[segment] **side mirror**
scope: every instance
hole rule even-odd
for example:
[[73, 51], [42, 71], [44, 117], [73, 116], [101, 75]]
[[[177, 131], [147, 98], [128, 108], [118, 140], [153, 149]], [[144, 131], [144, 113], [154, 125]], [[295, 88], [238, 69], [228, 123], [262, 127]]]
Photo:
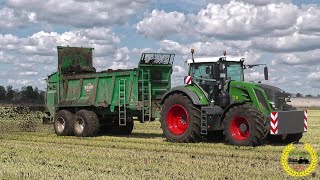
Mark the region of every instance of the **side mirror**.
[[268, 80], [268, 67], [264, 67], [264, 72], [265, 80]]

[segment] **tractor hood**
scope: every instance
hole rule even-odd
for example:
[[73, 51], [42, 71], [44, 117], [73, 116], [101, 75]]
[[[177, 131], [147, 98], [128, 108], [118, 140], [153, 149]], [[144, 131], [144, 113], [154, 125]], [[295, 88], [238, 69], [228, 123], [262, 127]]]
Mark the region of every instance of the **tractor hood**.
[[277, 87], [265, 84], [256, 84], [256, 85], [264, 90], [270, 102], [274, 104], [277, 109], [282, 109], [283, 107], [290, 98], [290, 94], [285, 92], [285, 91]]

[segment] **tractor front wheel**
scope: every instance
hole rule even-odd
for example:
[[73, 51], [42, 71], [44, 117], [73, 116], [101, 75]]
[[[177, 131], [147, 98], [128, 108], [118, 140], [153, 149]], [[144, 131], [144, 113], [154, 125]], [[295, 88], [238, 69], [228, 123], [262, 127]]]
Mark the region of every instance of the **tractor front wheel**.
[[268, 128], [266, 119], [261, 112], [256, 109], [253, 106], [246, 104], [242, 105], [239, 105], [232, 108], [227, 112], [223, 121], [224, 127], [224, 134], [227, 141], [231, 144], [241, 146], [255, 146], [263, 144], [265, 140], [268, 133]]
[[176, 142], [195, 142], [199, 140], [201, 135], [200, 123], [201, 119], [201, 112], [192, 102], [189, 98], [182, 94], [173, 94], [168, 97], [165, 101], [162, 107], [161, 116], [161, 127], [165, 136], [169, 141]]

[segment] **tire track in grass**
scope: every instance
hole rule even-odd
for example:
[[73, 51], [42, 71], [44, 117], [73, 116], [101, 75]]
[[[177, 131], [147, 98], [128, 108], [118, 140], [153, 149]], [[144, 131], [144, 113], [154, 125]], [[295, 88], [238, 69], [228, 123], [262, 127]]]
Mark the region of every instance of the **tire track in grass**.
[[252, 151], [234, 150], [230, 150], [227, 152], [224, 150], [220, 150], [214, 149], [210, 150], [198, 149], [190, 149], [189, 147], [179, 148], [168, 148], [164, 145], [156, 147], [153, 146], [150, 148], [144, 144], [144, 146], [139, 145], [117, 144], [111, 143], [100, 145], [102, 144], [90, 144], [78, 142], [69, 143], [61, 142], [47, 141], [49, 142], [40, 141], [36, 141], [30, 140], [26, 142], [22, 140], [13, 140], [10, 142], [19, 143], [33, 143], [35, 146], [40, 145], [47, 145], [47, 144], [64, 146], [91, 147], [99, 148], [112, 149], [131, 150], [135, 150], [147, 152], [152, 151], [158, 153], [160, 153], [164, 151], [167, 152], [183, 154], [192, 154], [204, 156], [215, 156], [227, 158], [230, 157], [246, 158], [259, 159], [273, 161], [278, 161], [282, 151], [277, 152], [278, 156], [272, 157], [268, 155], [272, 154], [268, 151], [264, 152], [269, 152], [266, 156], [263, 152], [257, 151]]
[[[189, 158], [191, 157], [187, 154], [183, 154], [183, 155], [170, 152], [161, 152], [164, 154], [170, 155], [169, 159], [171, 156], [179, 158], [179, 157], [188, 158], [186, 162], [183, 163], [183, 165], [191, 165], [195, 163], [200, 165], [203, 164], [204, 166], [215, 165], [217, 166], [210, 166], [213, 167], [223, 167], [228, 164], [232, 167], [232, 164], [247, 164], [252, 166], [252, 164], [259, 164], [263, 162], [262, 160], [255, 160], [249, 159], [245, 160], [242, 158], [236, 158], [238, 157], [230, 158], [222, 158], [214, 156], [207, 157], [203, 157], [199, 156], [199, 158], [195, 159]], [[101, 150], [97, 152], [98, 157], [92, 158], [93, 156], [91, 153], [89, 161], [90, 160], [97, 163], [97, 166], [101, 165], [100, 164], [100, 162], [96, 160], [102, 158], [100, 157], [104, 155], [99, 154], [99, 152], [104, 150], [104, 148], [98, 148], [99, 149], [102, 149]], [[157, 158], [154, 156], [154, 152], [140, 152], [140, 155], [143, 154], [141, 155], [148, 156], [144, 159]], [[19, 148], [28, 151], [28, 146], [30, 150], [31, 148], [35, 146], [32, 144], [26, 144], [23, 146]], [[78, 154], [71, 155], [67, 154], [68, 158], [72, 162], [76, 161], [75, 160], [78, 156]], [[59, 159], [55, 154], [52, 155], [50, 150], [49, 152], [45, 151], [48, 154], [41, 154], [44, 156], [49, 156], [50, 154], [55, 157]], [[87, 149], [87, 147], [72, 147], [80, 151], [84, 149]], [[132, 160], [136, 160], [140, 156], [136, 155], [131, 158]], [[117, 160], [122, 161], [121, 156], [117, 157], [113, 157]], [[237, 171], [236, 168], [234, 170], [239, 173], [243, 171], [239, 168]], [[43, 147], [44, 149], [44, 146], [40, 144], [39, 143], [37, 147]], [[268, 170], [267, 172], [273, 173], [273, 170]], [[168, 162], [167, 159], [164, 159], [164, 162]], [[96, 151], [98, 149], [97, 148], [92, 147], [90, 147], [95, 149]], [[131, 151], [125, 151], [125, 153], [129, 153]], [[134, 162], [129, 159], [130, 160], [125, 162]], [[35, 158], [33, 156], [29, 158], [31, 159]], [[73, 146], [71, 145], [66, 145], [71, 147]], [[174, 173], [177, 171], [175, 170], [172, 172]], [[256, 174], [251, 172], [252, 175]], [[60, 146], [58, 150], [62, 148]], [[116, 152], [119, 150], [113, 150]], [[35, 157], [38, 154], [34, 154]], [[69, 164], [66, 161], [65, 164]], [[62, 156], [61, 156], [60, 159], [64, 157]], [[118, 155], [122, 154], [124, 153], [120, 153]], [[58, 153], [58, 155], [61, 155], [61, 154]], [[227, 164], [223, 163], [222, 162], [227, 162], [225, 163]], [[64, 149], [68, 149], [70, 148], [66, 148]], [[271, 168], [269, 167], [269, 169], [273, 169]], [[20, 145], [15, 144], [18, 146]], [[248, 164], [250, 161], [251, 163]], [[220, 168], [222, 171], [223, 169]], [[206, 167], [201, 167], [204, 168]]]

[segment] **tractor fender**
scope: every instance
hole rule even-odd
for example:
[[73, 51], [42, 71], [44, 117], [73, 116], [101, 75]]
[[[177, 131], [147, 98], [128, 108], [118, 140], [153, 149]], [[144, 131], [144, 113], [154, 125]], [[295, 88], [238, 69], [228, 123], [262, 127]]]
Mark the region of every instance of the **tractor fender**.
[[197, 95], [192, 91], [184, 87], [175, 87], [168, 91], [164, 94], [163, 95], [161, 99], [161, 104], [163, 104], [166, 98], [167, 99], [171, 94], [180, 93], [184, 94], [190, 98], [194, 105], [201, 105], [201, 103]]
[[224, 111], [221, 117], [221, 123], [225, 117], [226, 113], [232, 108], [236, 106], [245, 104], [246, 103], [251, 101], [245, 101], [243, 102], [235, 102], [229, 105]]

